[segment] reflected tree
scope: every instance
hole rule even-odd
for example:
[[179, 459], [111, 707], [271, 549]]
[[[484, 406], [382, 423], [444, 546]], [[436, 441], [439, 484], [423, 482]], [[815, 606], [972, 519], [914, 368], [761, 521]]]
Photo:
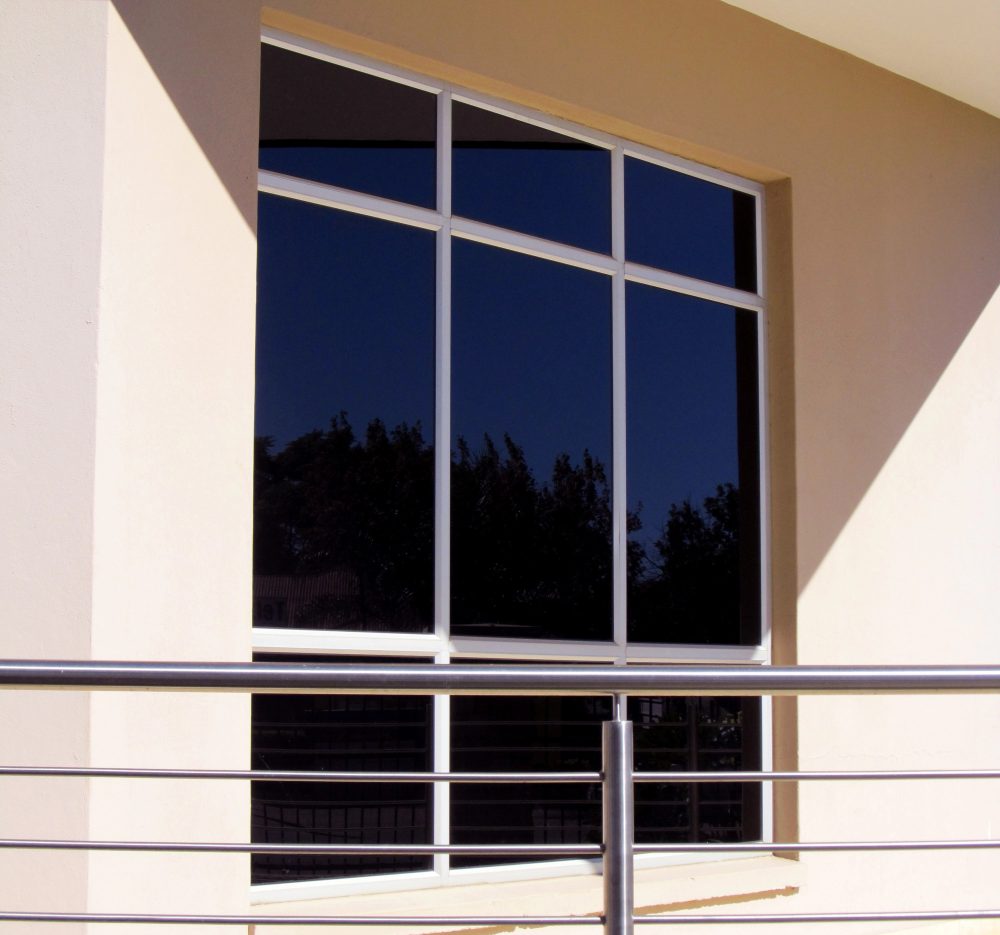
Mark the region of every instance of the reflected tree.
[[[255, 612], [271, 614], [263, 625], [428, 632], [433, 622], [433, 449], [418, 425], [399, 424], [390, 431], [380, 419], [372, 420], [359, 438], [342, 412], [323, 430], [308, 432], [277, 450], [272, 438], [257, 438], [255, 456]], [[455, 633], [595, 640], [610, 638], [612, 579], [612, 526], [610, 486], [605, 465], [585, 450], [576, 463], [567, 452], [557, 455], [549, 476], [539, 481], [520, 446], [507, 434], [499, 445], [487, 434], [476, 451], [460, 437], [452, 456], [452, 625]], [[630, 640], [660, 642], [739, 642], [739, 491], [726, 482], [697, 507], [688, 500], [671, 506], [653, 543], [630, 540], [628, 556]], [[630, 533], [641, 527], [638, 511], [627, 517]]]
[[650, 548], [640, 548], [630, 556], [630, 639], [640, 641], [699, 643], [738, 643], [740, 619], [739, 489], [731, 483], [717, 485], [715, 495], [706, 497], [699, 508], [688, 500], [671, 505], [659, 536]]

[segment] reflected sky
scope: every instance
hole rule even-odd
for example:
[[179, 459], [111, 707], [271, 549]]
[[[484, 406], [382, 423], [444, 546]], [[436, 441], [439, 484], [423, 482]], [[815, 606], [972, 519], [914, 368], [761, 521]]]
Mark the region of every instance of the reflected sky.
[[610, 467], [611, 425], [610, 280], [605, 276], [458, 239], [453, 248], [453, 303], [452, 348], [453, 442], [462, 435], [474, 449], [488, 433], [498, 445], [506, 432], [523, 450], [538, 480], [546, 479], [558, 454], [567, 453], [577, 462], [585, 449]]
[[756, 206], [754, 196], [628, 156], [625, 161], [626, 221], [626, 256], [628, 260], [713, 282], [750, 291], [756, 291]]
[[453, 103], [453, 206], [455, 214], [603, 253], [610, 252], [610, 151], [460, 102]]
[[634, 537], [647, 544], [658, 536], [671, 504], [689, 500], [697, 506], [722, 483], [739, 484], [739, 469], [735, 314], [740, 314], [730, 307], [637, 284], [627, 285], [627, 497], [630, 511], [639, 509], [644, 528]]
[[261, 55], [260, 168], [434, 208], [436, 189], [435, 139], [437, 95], [264, 43]]
[[422, 425], [425, 440], [432, 439], [434, 403], [434, 237], [433, 233], [271, 195], [260, 195], [259, 206], [256, 435], [273, 437], [278, 448], [307, 431], [327, 428], [332, 417], [344, 411], [355, 430], [361, 433], [371, 419], [380, 418], [390, 429], [403, 422]]

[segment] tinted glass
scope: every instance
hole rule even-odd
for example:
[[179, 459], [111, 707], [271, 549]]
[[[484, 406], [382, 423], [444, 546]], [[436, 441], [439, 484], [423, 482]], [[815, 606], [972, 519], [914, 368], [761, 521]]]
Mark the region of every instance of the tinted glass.
[[[629, 698], [628, 715], [633, 722], [635, 768], [640, 771], [749, 770], [760, 769], [760, 706], [758, 698]], [[635, 841], [642, 843], [692, 841], [734, 841], [759, 839], [761, 833], [759, 784], [753, 783], [635, 783]]]
[[[452, 768], [456, 770], [516, 771], [600, 770], [601, 721], [611, 717], [608, 699], [547, 697], [543, 698], [457, 697], [452, 698]], [[451, 792], [453, 843], [545, 843], [601, 843], [601, 797], [598, 785], [528, 784], [455, 784]], [[520, 856], [514, 858], [480, 857], [456, 857], [451, 860], [456, 867], [535, 861], [540, 858]]]
[[264, 43], [261, 58], [260, 168], [429, 207], [435, 206], [435, 178], [436, 95]]
[[260, 200], [254, 539], [254, 623], [259, 626], [424, 632], [432, 627], [434, 331], [434, 235], [427, 232], [265, 194]]
[[[431, 745], [432, 699], [409, 696], [262, 695], [252, 696], [252, 769], [278, 770], [429, 771], [432, 767]], [[337, 843], [431, 843], [431, 788], [430, 784], [340, 783], [257, 781], [251, 783], [252, 812], [251, 839], [254, 843], [310, 844]], [[309, 856], [257, 854], [252, 857], [252, 882], [260, 884], [428, 869], [431, 858], [404, 856]], [[380, 660], [336, 660], [330, 657], [256, 656], [257, 661], [297, 662], [370, 661]]]
[[[456, 696], [452, 700], [452, 769], [475, 771], [581, 771], [601, 769], [601, 722], [612, 716], [608, 698], [481, 698]], [[732, 770], [759, 769], [759, 700], [735, 698], [638, 698], [628, 700], [628, 716], [634, 722], [635, 770], [646, 771]], [[455, 843], [599, 843], [601, 839], [601, 790], [596, 784], [499, 784], [455, 784], [451, 790], [452, 838]], [[760, 837], [760, 794], [755, 784], [635, 783], [635, 838], [639, 842], [734, 841]], [[538, 860], [522, 856], [511, 858], [482, 857], [452, 858], [456, 867]]]
[[626, 256], [628, 260], [748, 291], [756, 291], [756, 204], [753, 196], [633, 158], [626, 158]]
[[759, 475], [758, 456], [757, 321], [754, 313], [631, 283], [627, 292], [627, 401], [629, 545], [628, 636], [633, 641], [724, 644], [757, 643], [760, 637]]
[[452, 629], [460, 634], [591, 639], [610, 639], [611, 574], [610, 501], [610, 282], [604, 276], [476, 244], [457, 240], [454, 246], [453, 328]]
[[610, 252], [610, 151], [457, 101], [453, 105], [453, 208], [457, 215], [604, 253]]

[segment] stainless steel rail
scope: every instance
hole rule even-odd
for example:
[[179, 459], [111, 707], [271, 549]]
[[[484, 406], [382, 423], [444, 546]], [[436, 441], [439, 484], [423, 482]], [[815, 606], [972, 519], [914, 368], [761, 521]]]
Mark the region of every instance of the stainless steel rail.
[[451, 694], [498, 695], [654, 695], [751, 696], [755, 695], [981, 693], [1000, 692], [1000, 666], [817, 666], [771, 667], [728, 665], [633, 666], [552, 664], [433, 665], [427, 664], [193, 663], [0, 661], [0, 687], [31, 689], [79, 689], [208, 690], [219, 692], [365, 694], [376, 692], [410, 695]]
[[[296, 844], [0, 839], [0, 849], [368, 855], [416, 855], [449, 854], [603, 857], [605, 906], [602, 916], [311, 916], [0, 912], [0, 922], [80, 922], [164, 924], [276, 925], [503, 926], [586, 924], [603, 925], [607, 935], [630, 935], [635, 924], [756, 924], [1000, 919], [1000, 908], [899, 912], [636, 915], [633, 896], [634, 854], [967, 850], [1000, 849], [999, 840], [869, 841], [771, 843], [634, 844], [632, 795], [634, 782], [683, 783], [998, 779], [1000, 770], [633, 772], [630, 722], [618, 719], [604, 723], [602, 771], [534, 773], [288, 771], [204, 770], [13, 766], [0, 767], [0, 777], [47, 777], [213, 779], [268, 781], [454, 783], [603, 783], [604, 837], [601, 845], [430, 845]], [[172, 663], [0, 661], [0, 689], [133, 690], [357, 694], [616, 695], [618, 713], [623, 695], [735, 695], [1000, 693], [1000, 666], [843, 667], [494, 665], [239, 663]]]

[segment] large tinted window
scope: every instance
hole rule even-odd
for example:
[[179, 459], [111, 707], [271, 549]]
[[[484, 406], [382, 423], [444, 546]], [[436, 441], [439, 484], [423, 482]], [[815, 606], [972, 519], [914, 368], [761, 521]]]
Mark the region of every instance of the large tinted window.
[[[267, 171], [260, 203], [254, 542], [254, 621], [258, 648], [291, 660], [306, 647], [319, 662], [364, 652], [372, 660], [434, 659], [439, 665], [474, 658], [702, 662], [719, 656], [757, 660], [763, 655], [759, 358], [761, 302], [756, 293], [758, 197], [750, 185], [589, 131], [472, 102], [415, 75], [379, 76], [377, 70], [266, 45], [262, 57], [261, 168]], [[598, 770], [601, 722], [611, 715], [607, 698], [386, 697], [260, 696], [253, 703], [255, 768], [290, 769], [517, 771]], [[574, 843], [600, 840], [600, 790], [596, 785], [455, 783], [446, 798], [426, 783], [261, 782], [253, 782], [253, 840], [278, 842]], [[756, 699], [630, 698], [638, 771], [750, 770], [760, 766], [761, 708]], [[674, 782], [635, 785], [637, 841], [731, 841], [760, 836], [760, 795], [753, 784]], [[526, 856], [414, 858], [260, 855], [252, 863], [256, 883], [462, 868], [532, 860]]]

